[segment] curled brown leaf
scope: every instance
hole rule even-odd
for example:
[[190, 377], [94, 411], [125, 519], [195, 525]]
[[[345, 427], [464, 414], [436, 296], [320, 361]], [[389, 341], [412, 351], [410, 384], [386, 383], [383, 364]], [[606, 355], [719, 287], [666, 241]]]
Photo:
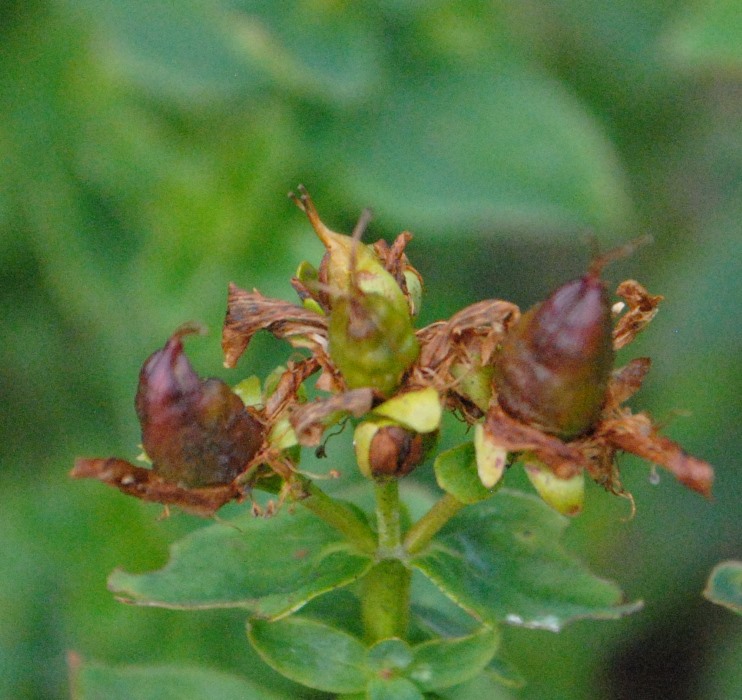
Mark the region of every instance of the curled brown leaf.
[[307, 446], [315, 446], [320, 444], [323, 433], [328, 425], [338, 421], [333, 419], [339, 414], [344, 415], [352, 415], [358, 418], [362, 416], [372, 408], [374, 394], [372, 388], [361, 388], [344, 392], [328, 398], [319, 399], [310, 403], [295, 407], [290, 414], [290, 420], [300, 444]]
[[166, 506], [175, 506], [189, 513], [207, 518], [213, 517], [217, 510], [231, 500], [241, 501], [244, 496], [240, 488], [233, 483], [222, 485], [190, 489], [166, 482], [151, 470], [136, 466], [124, 460], [116, 458], [79, 458], [69, 475], [75, 479], [91, 478], [118, 489], [122, 492], [145, 501], [160, 503]]
[[286, 339], [296, 347], [306, 347], [323, 353], [326, 345], [327, 323], [326, 318], [314, 312], [286, 301], [268, 298], [256, 291], [248, 292], [230, 283], [228, 290], [228, 306], [222, 334], [222, 346], [225, 358], [224, 365], [232, 369], [248, 346], [254, 334], [261, 330], [267, 330], [279, 339]]
[[626, 280], [619, 285], [616, 291], [617, 295], [623, 298], [630, 309], [620, 317], [613, 331], [613, 345], [615, 350], [621, 349], [633, 340], [651, 321], [657, 313], [659, 305], [665, 298], [660, 295], [651, 295], [641, 284], [634, 280]]
[[599, 427], [599, 438], [622, 450], [635, 454], [652, 463], [666, 468], [684, 485], [706, 497], [710, 497], [714, 476], [713, 468], [707, 463], [684, 452], [678, 444], [658, 433], [656, 428], [648, 416], [642, 413], [634, 415], [628, 414], [616, 419], [602, 421]]

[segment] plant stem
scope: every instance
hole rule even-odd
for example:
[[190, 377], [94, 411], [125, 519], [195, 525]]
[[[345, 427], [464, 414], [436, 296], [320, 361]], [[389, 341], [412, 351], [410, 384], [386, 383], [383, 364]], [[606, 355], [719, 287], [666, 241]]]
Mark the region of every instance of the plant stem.
[[394, 479], [374, 483], [379, 546], [379, 558], [397, 558], [401, 553], [401, 534], [400, 511], [398, 481]]
[[379, 544], [377, 555], [380, 560], [362, 580], [362, 615], [367, 641], [371, 643], [390, 637], [406, 638], [409, 620], [411, 572], [400, 559], [404, 554], [401, 543], [400, 505], [397, 479], [375, 483], [376, 510]]
[[406, 639], [410, 612], [410, 595], [411, 571], [398, 559], [384, 559], [375, 565], [361, 581], [361, 597], [362, 617], [366, 640], [370, 644], [391, 637]]
[[405, 537], [404, 547], [409, 556], [419, 553], [453, 516], [466, 505], [450, 494], [446, 494], [437, 501], [425, 515], [412, 526]]
[[311, 481], [305, 480], [302, 484], [302, 488], [307, 495], [298, 502], [341, 533], [362, 552], [372, 556], [376, 552], [377, 543], [373, 532], [349, 507], [329, 496]]

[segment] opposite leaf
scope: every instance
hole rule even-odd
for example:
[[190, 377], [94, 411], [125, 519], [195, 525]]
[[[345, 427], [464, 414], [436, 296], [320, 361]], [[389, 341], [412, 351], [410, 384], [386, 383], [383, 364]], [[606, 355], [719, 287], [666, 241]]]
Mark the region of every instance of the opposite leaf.
[[284, 510], [272, 518], [260, 519], [247, 514], [234, 520], [228, 525], [215, 525], [193, 532], [172, 546], [168, 563], [162, 570], [136, 575], [117, 570], [109, 577], [109, 588], [127, 602], [168, 608], [199, 609], [222, 607], [244, 607], [259, 617], [275, 618], [290, 613], [322, 593], [348, 584], [362, 576], [371, 565], [371, 560], [356, 553], [336, 531], [309, 513], [290, 514]]
[[112, 667], [96, 663], [82, 662], [75, 656], [70, 656], [71, 700], [173, 700], [202, 700], [207, 697], [222, 700], [243, 700], [248, 697], [254, 700], [289, 700], [289, 696], [272, 692], [258, 686], [243, 678], [212, 670], [175, 666], [149, 667]]
[[435, 583], [441, 591], [474, 616], [487, 622], [506, 622], [514, 625], [558, 631], [567, 623], [582, 618], [614, 619], [638, 610], [641, 603], [623, 604], [621, 591], [614, 585], [593, 575], [561, 547], [558, 540], [568, 521], [551, 510], [535, 497], [508, 490], [500, 490], [496, 497], [464, 509], [454, 517], [426, 549], [410, 562]]
[[449, 687], [462, 683], [476, 676], [483, 670], [493, 657], [499, 644], [499, 634], [491, 628], [484, 628], [474, 634], [465, 637], [446, 639], [438, 638], [413, 647], [414, 661], [408, 672], [409, 677], [424, 691], [431, 691]]
[[297, 617], [290, 617], [274, 622], [251, 620], [248, 624], [248, 636], [253, 646], [264, 661], [274, 669], [288, 678], [309, 687], [333, 693], [359, 693], [366, 687], [366, 671], [365, 667], [366, 647], [354, 637], [340, 630], [318, 622]]
[[725, 561], [716, 565], [712, 571], [703, 594], [709, 601], [728, 608], [739, 615], [742, 615], [742, 561]]

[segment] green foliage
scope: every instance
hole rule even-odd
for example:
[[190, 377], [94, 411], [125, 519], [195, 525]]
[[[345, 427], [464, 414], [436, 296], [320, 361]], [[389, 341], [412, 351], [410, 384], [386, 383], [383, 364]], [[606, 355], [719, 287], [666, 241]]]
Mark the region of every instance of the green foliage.
[[728, 608], [738, 614], [742, 614], [742, 562], [736, 561], [727, 561], [716, 565], [710, 575], [703, 595], [710, 601]]
[[429, 547], [413, 559], [412, 563], [434, 582], [450, 598], [477, 617], [492, 623], [499, 622], [558, 631], [568, 622], [585, 617], [613, 619], [637, 610], [642, 604], [622, 604], [622, 594], [614, 585], [593, 576], [561, 549], [556, 537], [566, 526], [566, 519], [553, 512], [532, 496], [501, 489], [495, 497], [463, 510], [451, 520]]
[[[227, 698], [230, 681], [242, 696], [304, 696], [269, 672], [225, 630], [242, 628], [244, 613], [209, 611], [193, 615], [118, 605], [105, 587], [105, 574], [115, 567], [141, 572], [162, 567], [168, 545], [202, 524], [180, 515], [158, 523], [159, 510], [65, 477], [81, 445], [134, 457], [139, 437], [132, 404], [134, 381], [142, 360], [183, 320], [202, 320], [212, 328], [211, 340], [193, 343], [194, 365], [208, 375], [219, 365], [214, 329], [221, 323], [227, 280], [289, 298], [286, 270], [318, 254], [284, 192], [302, 180], [349, 231], [361, 207], [371, 206], [379, 217], [371, 228], [389, 235], [409, 226], [416, 234], [410, 253], [427, 277], [426, 319], [445, 318], [462, 304], [486, 296], [507, 296], [526, 306], [584, 268], [586, 227], [602, 241], [650, 230], [656, 244], [630, 261], [631, 273], [668, 297], [651, 337], [639, 342], [656, 360], [642, 405], [661, 417], [686, 408], [693, 417], [671, 419], [671, 435], [719, 467], [715, 503], [707, 506], [664, 480], [660, 491], [648, 485], [644, 468], [628, 462], [625, 483], [636, 499], [637, 516], [625, 523], [626, 505], [588, 489], [587, 507], [566, 537], [593, 567], [647, 600], [644, 613], [605, 625], [574, 625], [555, 637], [509, 628], [507, 651], [528, 681], [523, 698], [576, 698], [672, 691], [674, 680], [652, 677], [665, 663], [687, 670], [703, 700], [740, 696], [738, 634], [712, 614], [689, 618], [708, 571], [740, 539], [738, 430], [740, 249], [739, 52], [742, 40], [736, 3], [595, 2], [521, 3], [384, 1], [373, 6], [326, 2], [265, 3], [41, 0], [3, 3], [0, 12], [0, 351], [3, 565], [0, 569], [0, 697], [60, 697], [66, 694], [65, 650], [114, 663], [157, 664], [157, 670], [111, 670], [83, 663], [80, 680], [105, 684], [97, 696], [114, 697], [108, 678], [147, 685], [164, 663], [197, 659], [240, 676], [217, 686]], [[475, 679], [437, 694], [447, 698], [503, 697], [491, 665]], [[275, 346], [258, 338], [242, 372], [221, 375], [233, 384], [252, 372], [264, 377], [275, 362]], [[358, 493], [342, 438], [329, 444], [330, 462], [344, 477], [328, 490], [354, 498]], [[183, 684], [195, 673], [192, 697], [207, 697], [197, 678], [219, 683], [212, 671], [178, 671]], [[630, 650], [644, 661], [638, 674], [620, 673], [619, 658]], [[468, 439], [447, 428], [441, 437], [444, 450]], [[410, 686], [406, 678], [378, 683], [378, 692]], [[309, 459], [304, 468], [326, 472], [328, 463]], [[433, 476], [421, 467], [421, 477], [433, 491]], [[529, 486], [508, 472], [508, 486]]]
[[372, 562], [368, 557], [360, 556], [330, 527], [310, 513], [280, 514], [274, 518], [258, 519], [248, 512], [224, 525], [213, 525], [192, 533], [172, 547], [170, 561], [163, 570], [138, 575], [115, 571], [109, 579], [109, 588], [118, 595], [137, 604], [190, 609], [241, 607], [260, 617], [278, 618], [302, 606], [318, 595], [353, 582], [369, 569]]
[[140, 700], [177, 700], [216, 697], [225, 700], [243, 700], [248, 697], [257, 700], [279, 700], [284, 697], [255, 685], [246, 679], [215, 671], [177, 666], [157, 667], [135, 667], [117, 668], [95, 663], [86, 663], [73, 670], [71, 685], [71, 700], [128, 700], [134, 697]]

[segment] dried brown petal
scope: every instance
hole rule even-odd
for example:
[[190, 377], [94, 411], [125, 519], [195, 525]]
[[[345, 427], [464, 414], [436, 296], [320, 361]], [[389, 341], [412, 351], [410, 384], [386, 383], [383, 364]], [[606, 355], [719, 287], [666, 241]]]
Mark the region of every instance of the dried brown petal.
[[287, 368], [281, 375], [273, 391], [266, 401], [265, 414], [267, 422], [271, 422], [277, 416], [289, 405], [298, 402], [298, 391], [305, 380], [319, 369], [319, 364], [315, 358], [308, 358], [298, 362], [287, 362]]
[[168, 506], [176, 506], [189, 513], [203, 517], [212, 517], [218, 509], [231, 500], [242, 500], [243, 494], [237, 485], [231, 484], [191, 489], [184, 488], [164, 481], [151, 470], [136, 466], [126, 461], [115, 458], [82, 458], [76, 460], [74, 468], [70, 473], [71, 478], [92, 478], [119, 489], [124, 493], [146, 501], [159, 503]]
[[498, 405], [492, 405], [488, 411], [483, 428], [491, 441], [511, 452], [531, 451], [542, 462], [551, 468], [558, 478], [568, 479], [591, 465], [588, 460], [576, 445], [563, 442], [556, 437], [544, 433], [537, 429], [524, 424], [510, 417]]
[[483, 364], [488, 363], [492, 353], [507, 331], [519, 318], [520, 312], [517, 306], [509, 302], [495, 299], [481, 301], [465, 308], [455, 314], [446, 322], [437, 322], [422, 329], [417, 333], [421, 344], [421, 353], [417, 364], [427, 371], [434, 371], [446, 361], [450, 365], [452, 360], [461, 357], [477, 355]]
[[618, 321], [613, 331], [613, 346], [615, 350], [621, 349], [633, 340], [657, 314], [659, 304], [665, 299], [660, 295], [650, 295], [644, 287], [634, 280], [626, 280], [618, 286], [616, 293], [626, 301], [629, 309]]
[[285, 301], [268, 298], [256, 291], [248, 292], [230, 283], [228, 290], [228, 306], [222, 334], [222, 346], [225, 357], [225, 367], [233, 368], [247, 347], [254, 334], [261, 330], [267, 330], [278, 338], [287, 340], [296, 347], [307, 347], [314, 352], [324, 353], [327, 331], [327, 322], [326, 318], [312, 311]]
[[602, 422], [599, 427], [600, 438], [622, 450], [635, 454], [652, 463], [665, 467], [683, 484], [707, 497], [711, 497], [711, 491], [714, 475], [712, 467], [707, 463], [685, 453], [679, 445], [658, 433], [648, 416], [640, 413]]
[[606, 402], [606, 409], [614, 408], [625, 402], [639, 390], [651, 366], [651, 362], [650, 358], [635, 358], [626, 365], [613, 371], [609, 381]]
[[300, 444], [307, 446], [314, 446], [319, 445], [328, 422], [332, 422], [333, 414], [349, 414], [359, 418], [372, 408], [374, 392], [370, 387], [348, 391], [325, 399], [320, 399], [298, 407], [291, 411], [290, 420]]

